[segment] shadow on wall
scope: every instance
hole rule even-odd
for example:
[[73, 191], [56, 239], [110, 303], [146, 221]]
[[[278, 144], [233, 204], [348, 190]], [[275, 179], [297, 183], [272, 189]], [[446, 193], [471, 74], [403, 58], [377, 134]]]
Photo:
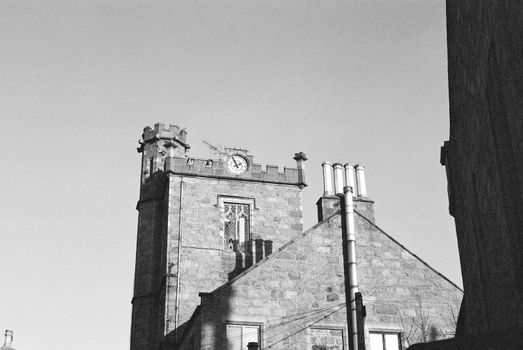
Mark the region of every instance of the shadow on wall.
[[[190, 320], [181, 325], [175, 330], [166, 335], [162, 342], [161, 350], [184, 350], [203, 349], [210, 350], [227, 348], [227, 325], [226, 321], [230, 320], [233, 292], [229, 282], [210, 293], [200, 293], [201, 302], [193, 314]], [[235, 262], [234, 269], [228, 273], [228, 281], [230, 282], [236, 277], [254, 265], [273, 253], [273, 241], [260, 239], [250, 240], [244, 252], [234, 251]], [[241, 337], [241, 334], [237, 335], [233, 334], [229, 338]]]
[[227, 349], [226, 338], [227, 326], [225, 320], [230, 319], [231, 309], [232, 288], [227, 284], [223, 286], [211, 293], [200, 293], [201, 303], [195, 310], [190, 320], [186, 322], [176, 329], [167, 334], [164, 338], [161, 345], [160, 350], [192, 350], [201, 349], [210, 350]]
[[227, 340], [226, 336], [227, 332], [227, 325], [225, 321], [230, 319], [233, 294], [232, 288], [227, 284], [222, 287], [218, 292], [202, 297], [201, 339], [201, 345], [193, 349], [209, 350], [220, 349], [227, 349]]
[[250, 241], [250, 243], [246, 253], [235, 251], [235, 261], [236, 261], [234, 270], [229, 273], [228, 276], [229, 282], [241, 273], [260, 261], [266, 257], [272, 254], [273, 248], [273, 241], [271, 240], [255, 239]]
[[[240, 340], [244, 335], [245, 330], [234, 330], [227, 338], [227, 320], [231, 320], [232, 300], [234, 297], [234, 293], [229, 283], [227, 283], [212, 293], [202, 295], [200, 320], [201, 328], [200, 332], [201, 336], [201, 343], [192, 348], [189, 347], [185, 349], [202, 349], [207, 350], [222, 349], [226, 349], [229, 340], [236, 341]], [[234, 269], [228, 274], [229, 282], [255, 264], [259, 262], [273, 253], [273, 241], [260, 239], [255, 239], [250, 241], [249, 245], [246, 253], [240, 252], [235, 252], [236, 263]]]

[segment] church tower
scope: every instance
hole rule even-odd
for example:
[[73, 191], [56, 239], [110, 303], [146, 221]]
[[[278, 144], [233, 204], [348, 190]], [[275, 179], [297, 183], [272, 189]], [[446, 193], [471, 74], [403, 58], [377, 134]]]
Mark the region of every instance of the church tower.
[[303, 229], [302, 190], [305, 186], [304, 163], [307, 159], [304, 153], [295, 153], [296, 168], [286, 168], [280, 173], [278, 166], [270, 165], [264, 166], [254, 163], [254, 156], [244, 149], [230, 148], [217, 152], [215, 159], [200, 159], [188, 157], [187, 151], [190, 147], [186, 140], [187, 133], [176, 125], [156, 124], [144, 129], [138, 150], [142, 155], [142, 162], [139, 200], [137, 205], [138, 215], [137, 245], [131, 333], [131, 350], [155, 350], [164, 347], [172, 348], [200, 302], [199, 293], [208, 293], [226, 283], [244, 270], [301, 234]]

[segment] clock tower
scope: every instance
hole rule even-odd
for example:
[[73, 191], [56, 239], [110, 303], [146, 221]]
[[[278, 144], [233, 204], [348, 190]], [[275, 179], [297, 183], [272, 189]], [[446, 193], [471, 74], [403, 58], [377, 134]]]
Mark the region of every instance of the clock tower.
[[175, 125], [156, 124], [144, 129], [138, 150], [142, 157], [140, 194], [137, 206], [138, 213], [137, 247], [134, 288], [131, 337], [131, 350], [155, 350], [164, 346], [172, 348], [194, 313], [200, 301], [199, 294], [210, 292], [226, 283], [246, 269], [300, 235], [303, 228], [302, 203], [302, 190], [305, 186], [304, 163], [308, 158], [301, 152], [294, 155], [297, 167], [280, 170], [278, 166], [270, 165], [262, 167], [246, 149], [228, 148], [214, 159], [201, 159], [188, 157], [187, 151], [190, 147], [186, 140], [187, 132]]

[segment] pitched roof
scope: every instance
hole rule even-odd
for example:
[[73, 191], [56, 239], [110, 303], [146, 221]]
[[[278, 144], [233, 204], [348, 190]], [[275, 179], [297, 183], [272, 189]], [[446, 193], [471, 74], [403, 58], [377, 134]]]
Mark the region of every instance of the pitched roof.
[[[340, 210], [314, 225], [310, 228], [278, 249], [277, 251], [259, 261], [224, 284], [207, 294], [214, 294], [218, 293], [223, 289], [231, 285], [249, 273], [263, 265], [268, 261], [273, 259], [288, 248], [315, 231], [320, 226], [328, 222], [333, 218], [340, 214]], [[397, 245], [402, 249], [412, 255], [416, 259], [422, 263], [435, 273], [444, 279], [462, 292], [464, 292], [462, 288], [434, 268], [386, 232], [362, 214], [356, 210], [353, 211], [363, 219]]]
[[339, 215], [339, 211], [319, 222], [295, 238], [291, 240], [278, 249], [278, 250], [267, 256], [244, 271], [240, 273], [229, 281], [208, 294], [213, 294], [217, 293], [227, 286], [229, 286], [234, 283], [241, 278], [255, 269], [264, 264], [268, 261], [273, 259], [288, 248], [296, 243], [313, 232], [319, 227], [324, 224], [328, 222], [333, 218]]

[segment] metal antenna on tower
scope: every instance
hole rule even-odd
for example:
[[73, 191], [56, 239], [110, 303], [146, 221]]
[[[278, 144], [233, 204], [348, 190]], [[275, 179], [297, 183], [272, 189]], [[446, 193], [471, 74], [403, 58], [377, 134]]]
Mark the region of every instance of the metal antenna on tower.
[[215, 146], [207, 141], [205, 140], [201, 141], [205, 144], [213, 151], [217, 154], [224, 156], [228, 155], [228, 153], [221, 150], [219, 147]]

